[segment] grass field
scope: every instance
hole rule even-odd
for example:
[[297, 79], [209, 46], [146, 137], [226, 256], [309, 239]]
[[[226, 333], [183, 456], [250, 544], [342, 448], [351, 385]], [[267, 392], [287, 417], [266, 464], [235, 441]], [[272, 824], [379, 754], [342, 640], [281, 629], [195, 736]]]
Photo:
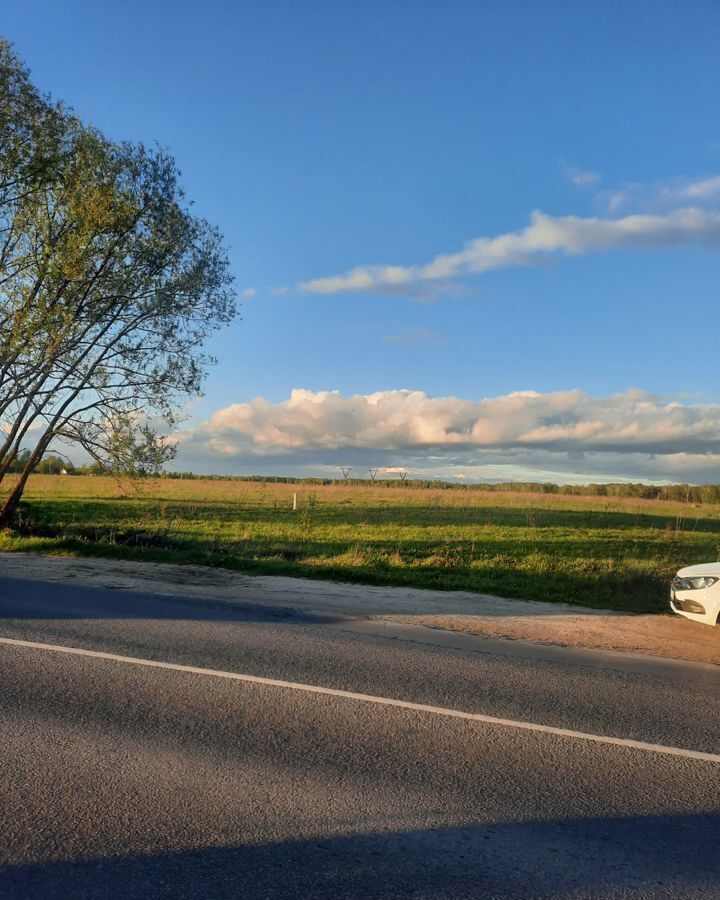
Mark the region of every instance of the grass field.
[[[553, 495], [360, 486], [267, 484], [235, 481], [147, 480], [137, 490], [106, 478], [85, 476], [36, 476], [30, 481], [17, 530], [0, 533], [0, 549], [207, 564], [261, 574], [284, 574], [374, 583], [472, 590], [508, 596], [643, 612], [665, 610], [669, 580], [679, 566], [719, 558], [720, 505], [693, 506], [665, 501]], [[298, 511], [292, 511], [292, 492], [298, 493]]]

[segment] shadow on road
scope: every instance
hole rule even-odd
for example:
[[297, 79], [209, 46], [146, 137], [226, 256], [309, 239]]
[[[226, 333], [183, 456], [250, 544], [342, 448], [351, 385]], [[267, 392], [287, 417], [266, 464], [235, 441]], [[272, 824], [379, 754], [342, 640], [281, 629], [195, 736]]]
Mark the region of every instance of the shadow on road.
[[141, 619], [216, 622], [285, 622], [303, 624], [319, 622], [326, 623], [338, 619], [332, 615], [307, 613], [287, 607], [240, 601], [227, 602], [130, 591], [9, 578], [2, 578], [0, 596], [0, 619], [45, 620], [126, 619]]
[[[104, 584], [90, 585], [67, 580], [46, 580], [0, 575], [0, 619], [105, 619], [130, 618], [226, 621], [294, 619], [309, 622], [334, 620], [349, 615], [488, 615], [494, 618], [547, 615], [601, 618], [609, 611], [559, 604], [535, 603], [497, 598], [488, 603], [485, 597], [470, 594], [376, 585], [340, 584], [302, 579], [280, 579], [269, 586], [252, 587], [243, 582], [236, 585], [194, 585], [192, 580], [182, 581], [182, 567], [178, 567], [178, 586], [186, 590], [179, 591], [169, 579], [159, 584], [149, 583], [146, 590], [138, 590], [123, 584], [112, 585], [112, 572]], [[315, 610], [314, 614], [303, 612], [303, 608]], [[135, 578], [140, 582], [143, 572]]]
[[8, 866], [0, 870], [0, 895], [7, 900], [78, 898], [252, 898], [524, 898], [638, 897], [720, 898], [720, 864], [713, 841], [720, 827], [720, 813], [480, 825], [310, 839], [255, 846], [212, 847], [157, 854]]

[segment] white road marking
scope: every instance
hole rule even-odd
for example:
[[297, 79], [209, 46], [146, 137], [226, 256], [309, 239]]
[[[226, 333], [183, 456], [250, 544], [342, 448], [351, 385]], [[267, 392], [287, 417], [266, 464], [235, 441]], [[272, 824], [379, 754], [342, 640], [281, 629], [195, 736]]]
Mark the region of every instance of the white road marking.
[[293, 690], [420, 712], [540, 733], [697, 760], [720, 763], [720, 754], [706, 752], [628, 739], [582, 732], [535, 723], [520, 721], [390, 698], [381, 697], [343, 690], [258, 676], [119, 655], [100, 651], [0, 637], [0, 644], [10, 646], [48, 651], [186, 673]]

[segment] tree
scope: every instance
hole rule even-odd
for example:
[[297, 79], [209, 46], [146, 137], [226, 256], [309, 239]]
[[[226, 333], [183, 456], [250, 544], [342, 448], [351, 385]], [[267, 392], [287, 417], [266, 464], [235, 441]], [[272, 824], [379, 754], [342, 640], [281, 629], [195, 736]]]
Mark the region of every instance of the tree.
[[0, 307], [0, 421], [4, 421], [4, 414], [15, 395], [23, 373], [20, 368], [36, 311], [34, 291], [26, 291], [22, 297], [12, 288], [15, 283], [28, 278], [32, 262], [26, 240], [26, 226], [44, 186], [57, 175], [67, 149], [64, 140], [68, 115], [61, 107], [42, 97], [29, 80], [27, 71], [14, 54], [10, 44], [0, 38], [0, 289], [2, 296]]
[[[0, 512], [0, 527], [10, 522], [30, 475], [48, 449], [62, 442], [78, 445], [106, 471], [132, 473], [157, 471], [176, 449], [167, 435], [176, 421], [176, 409], [187, 398], [200, 394], [206, 366], [212, 361], [202, 350], [209, 335], [232, 320], [236, 310], [228, 259], [218, 230], [190, 213], [178, 182], [177, 166], [169, 154], [137, 144], [111, 142], [73, 116], [43, 100], [27, 88], [52, 119], [57, 134], [52, 142], [38, 142], [35, 165], [28, 166], [21, 210], [0, 201], [2, 234], [11, 233], [16, 263], [0, 286], [0, 320], [3, 325], [0, 347], [0, 483], [30, 438], [36, 442]], [[23, 104], [7, 107], [22, 128]], [[16, 165], [0, 146], [3, 170]], [[12, 73], [22, 82], [22, 70], [17, 63]]]
[[50, 454], [45, 456], [38, 464], [35, 471], [39, 473], [56, 475], [63, 473], [67, 474], [74, 470], [73, 464], [69, 461], [55, 454]]

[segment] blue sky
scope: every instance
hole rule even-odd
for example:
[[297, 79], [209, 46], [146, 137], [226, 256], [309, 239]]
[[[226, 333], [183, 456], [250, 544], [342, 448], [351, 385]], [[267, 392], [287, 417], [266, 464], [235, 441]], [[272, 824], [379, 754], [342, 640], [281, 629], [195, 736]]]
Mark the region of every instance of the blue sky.
[[[220, 359], [184, 433], [177, 464], [207, 471], [328, 473], [343, 460], [461, 478], [719, 480], [718, 364], [712, 341], [717, 326], [720, 171], [720, 6], [715, 2], [346, 2], [45, 2], [5, 0], [1, 30], [29, 65], [35, 81], [113, 137], [160, 142], [176, 155], [196, 211], [220, 226], [226, 237], [243, 305], [243, 319], [215, 340], [212, 349]], [[428, 262], [449, 254], [448, 276], [428, 278]], [[458, 259], [470, 242], [510, 235], [510, 243], [481, 244]], [[525, 399], [511, 405], [494, 402], [519, 391]], [[547, 217], [528, 233], [534, 210]]]

